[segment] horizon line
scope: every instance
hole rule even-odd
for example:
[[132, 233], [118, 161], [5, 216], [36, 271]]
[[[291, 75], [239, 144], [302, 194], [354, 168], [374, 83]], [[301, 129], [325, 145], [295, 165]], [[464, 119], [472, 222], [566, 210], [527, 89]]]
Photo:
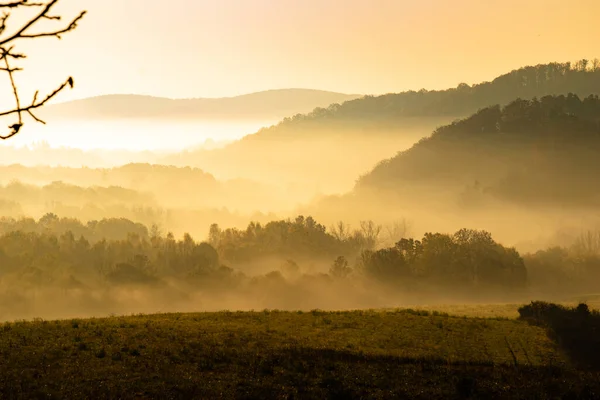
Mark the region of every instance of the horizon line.
[[[106, 93], [72, 98], [68, 100], [54, 102], [52, 105], [64, 104], [77, 101], [113, 96], [132, 96], [158, 99], [173, 100], [220, 100], [229, 99], [271, 92], [286, 91], [310, 91], [319, 92], [342, 95], [345, 96], [356, 96], [360, 97], [368, 94], [356, 93], [346, 93], [323, 89], [306, 88], [296, 87], [291, 87], [289, 88], [280, 88], [268, 89], [244, 93], [235, 95], [216, 97], [176, 97], [162, 96], [150, 94], [134, 93]], [[369, 94], [370, 95], [378, 95], [376, 94]]]

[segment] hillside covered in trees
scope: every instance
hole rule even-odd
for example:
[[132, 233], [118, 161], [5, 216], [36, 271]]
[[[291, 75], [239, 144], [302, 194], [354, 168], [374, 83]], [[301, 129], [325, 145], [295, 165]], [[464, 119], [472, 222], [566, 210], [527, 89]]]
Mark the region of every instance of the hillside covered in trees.
[[[447, 90], [423, 90], [364, 97], [323, 108], [318, 108], [307, 114], [299, 114], [282, 120], [279, 124], [264, 128], [220, 149], [188, 151], [168, 156], [161, 161], [167, 164], [196, 166], [221, 176], [259, 177], [271, 183], [291, 182], [326, 194], [351, 190], [356, 177], [369, 171], [381, 159], [392, 157], [398, 151], [409, 148], [416, 141], [430, 134], [434, 129], [448, 124], [458, 118], [465, 118], [483, 108], [498, 104], [505, 105], [518, 98], [529, 100], [546, 96], [573, 93], [581, 98], [600, 93], [600, 62], [582, 60], [576, 63], [553, 63], [521, 68], [498, 77], [492, 81], [472, 85], [462, 84]], [[339, 141], [344, 143], [342, 152]]]
[[[600, 93], [600, 60], [596, 59], [591, 61], [583, 59], [575, 63], [568, 62], [562, 63], [557, 62], [523, 67], [497, 77], [491, 81], [470, 85], [463, 82], [456, 87], [443, 90], [414, 90], [398, 93], [391, 93], [377, 96], [369, 95], [339, 103], [332, 104], [327, 107], [317, 107], [312, 112], [284, 118], [279, 124], [261, 129], [256, 135], [249, 135], [243, 140], [248, 141], [278, 133], [290, 129], [317, 128], [316, 124], [327, 124], [339, 122], [346, 128], [353, 126], [343, 123], [361, 121], [393, 126], [406, 118], [423, 118], [440, 116], [455, 117], [467, 116], [482, 108], [496, 104], [504, 105], [517, 98], [530, 99], [553, 95], [572, 93], [580, 97]], [[404, 125], [410, 125], [410, 121], [402, 121]], [[303, 134], [310, 135], [309, 129]]]
[[463, 193], [468, 199], [477, 196], [492, 196], [499, 199], [520, 202], [578, 205], [597, 205], [600, 200], [600, 191], [597, 185], [597, 178], [600, 166], [600, 100], [597, 95], [591, 95], [583, 99], [572, 93], [567, 95], [547, 96], [530, 100], [518, 99], [503, 107], [497, 105], [485, 108], [470, 117], [437, 129], [431, 136], [420, 141], [408, 150], [400, 152], [394, 157], [380, 163], [369, 173], [361, 177], [356, 186], [356, 191], [373, 190], [385, 190], [404, 195], [414, 193], [414, 188], [454, 188], [467, 190]]
[[570, 93], [583, 97], [600, 92], [600, 60], [596, 59], [591, 61], [583, 59], [575, 63], [551, 63], [524, 67], [499, 76], [491, 81], [472, 85], [461, 83], [457, 87], [444, 90], [428, 90], [410, 91], [374, 96], [366, 96], [339, 104], [333, 104], [326, 108], [316, 108], [313, 112], [284, 119], [279, 126], [283, 127], [313, 121], [374, 119], [379, 120], [397, 119], [407, 117], [452, 116], [466, 116], [481, 108], [495, 104], [504, 105], [517, 98], [530, 99], [537, 97]]

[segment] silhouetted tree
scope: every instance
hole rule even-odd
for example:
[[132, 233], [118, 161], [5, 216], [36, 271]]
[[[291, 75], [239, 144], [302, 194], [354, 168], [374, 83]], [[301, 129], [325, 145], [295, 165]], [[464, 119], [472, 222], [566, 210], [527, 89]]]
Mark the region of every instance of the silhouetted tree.
[[343, 256], [338, 256], [330, 268], [329, 273], [333, 276], [337, 278], [345, 278], [353, 271], [348, 265], [347, 259]]
[[481, 286], [488, 287], [495, 286], [507, 288], [523, 288], [527, 281], [526, 268], [522, 258], [515, 250], [496, 243], [488, 232], [465, 229], [461, 229], [453, 235], [438, 233], [426, 233], [420, 241], [412, 239], [402, 239], [393, 247], [380, 249], [376, 251], [365, 251], [362, 255], [362, 264], [366, 274], [382, 281], [393, 282], [408, 278], [423, 279], [442, 286], [470, 287]]

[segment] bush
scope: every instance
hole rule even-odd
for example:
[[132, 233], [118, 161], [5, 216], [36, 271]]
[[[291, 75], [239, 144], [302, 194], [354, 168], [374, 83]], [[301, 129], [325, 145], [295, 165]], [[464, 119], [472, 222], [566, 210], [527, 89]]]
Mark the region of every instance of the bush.
[[537, 301], [519, 308], [520, 319], [525, 320], [532, 324], [546, 327], [550, 335], [565, 351], [576, 366], [587, 369], [600, 369], [600, 313], [596, 311], [590, 311], [587, 305], [582, 303], [576, 307], [570, 308], [546, 302]]

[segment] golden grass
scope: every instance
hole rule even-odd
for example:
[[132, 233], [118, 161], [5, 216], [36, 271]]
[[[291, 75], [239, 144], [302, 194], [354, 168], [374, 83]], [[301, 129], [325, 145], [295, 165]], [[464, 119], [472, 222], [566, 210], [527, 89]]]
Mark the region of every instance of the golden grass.
[[[557, 381], [560, 389], [572, 391], [582, 385], [567, 385], [568, 378], [584, 382], [589, 377], [571, 374], [568, 362], [542, 329], [515, 319], [495, 318], [468, 318], [421, 310], [408, 309], [337, 312], [285, 312], [281, 311], [162, 314], [54, 321], [12, 322], [0, 326], [0, 394], [18, 393], [20, 397], [113, 397], [130, 390], [125, 398], [141, 392], [143, 397], [222, 397], [226, 398], [256, 396], [263, 398], [292, 395], [309, 398], [339, 396], [351, 398], [358, 393], [369, 398], [388, 398], [390, 390], [412, 396], [418, 394], [443, 398], [448, 391], [461, 390], [463, 379], [477, 379], [480, 394], [512, 393], [517, 389], [524, 395], [538, 392], [541, 384]], [[494, 305], [486, 315], [505, 310]], [[497, 386], [500, 381], [513, 383], [507, 386]]]

